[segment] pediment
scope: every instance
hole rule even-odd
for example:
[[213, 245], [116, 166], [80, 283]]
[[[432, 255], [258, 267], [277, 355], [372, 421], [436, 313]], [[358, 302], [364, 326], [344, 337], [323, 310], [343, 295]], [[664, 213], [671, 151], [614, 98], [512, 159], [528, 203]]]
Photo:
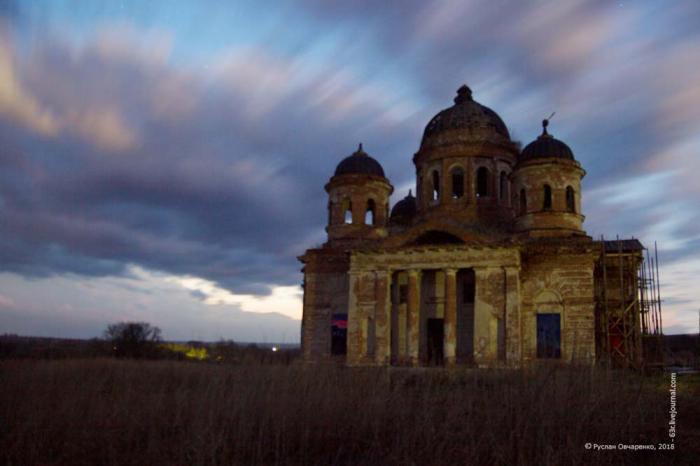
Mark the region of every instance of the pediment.
[[431, 221], [421, 224], [415, 225], [398, 234], [387, 237], [384, 242], [384, 246], [391, 247], [404, 247], [435, 245], [487, 244], [499, 240], [501, 235], [488, 232], [483, 232], [473, 228], [467, 228], [458, 226], [445, 222], [439, 222]]

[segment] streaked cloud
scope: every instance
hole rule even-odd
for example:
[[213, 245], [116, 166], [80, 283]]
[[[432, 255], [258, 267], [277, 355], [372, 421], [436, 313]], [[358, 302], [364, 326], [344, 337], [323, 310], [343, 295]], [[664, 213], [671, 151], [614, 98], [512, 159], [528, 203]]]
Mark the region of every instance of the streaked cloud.
[[[589, 233], [639, 237], [647, 246], [659, 240], [663, 282], [693, 272], [700, 257], [700, 185], [696, 182], [700, 96], [700, 2], [532, 2], [480, 1], [335, 2], [290, 0], [263, 11], [252, 3], [173, 4], [165, 1], [123, 3], [45, 2], [41, 6], [17, 1], [0, 13], [0, 262], [0, 293], [16, 305], [11, 324], [28, 330], [44, 316], [52, 315], [50, 329], [99, 328], [106, 319], [141, 317], [160, 323], [168, 335], [185, 335], [194, 313], [209, 316], [195, 322], [198, 328], [211, 321], [232, 331], [238, 321], [251, 332], [271, 307], [298, 318], [299, 265], [295, 256], [324, 240], [326, 198], [323, 187], [337, 163], [360, 143], [381, 162], [397, 190], [393, 200], [401, 199], [415, 180], [411, 160], [428, 119], [450, 104], [455, 89], [466, 81], [477, 99], [499, 112], [514, 136], [525, 144], [537, 136], [541, 119], [556, 110], [550, 130], [570, 145], [588, 173], [584, 181], [584, 212]], [[669, 320], [677, 331], [692, 329], [683, 309], [700, 307], [699, 295], [668, 285]], [[68, 295], [56, 309], [48, 310], [58, 282], [67, 289], [90, 289], [95, 300], [121, 297], [121, 306], [95, 312]], [[156, 287], [158, 299], [180, 310], [166, 295], [186, 296], [187, 305], [168, 322], [155, 309], [156, 297], [146, 305], [137, 305], [146, 285]], [[31, 289], [37, 303], [33, 308], [22, 291]]]
[[16, 69], [12, 54], [12, 46], [8, 32], [3, 30], [0, 22], [0, 114], [42, 135], [51, 136], [58, 132], [59, 124], [54, 115], [37, 100], [24, 86], [18, 78]]

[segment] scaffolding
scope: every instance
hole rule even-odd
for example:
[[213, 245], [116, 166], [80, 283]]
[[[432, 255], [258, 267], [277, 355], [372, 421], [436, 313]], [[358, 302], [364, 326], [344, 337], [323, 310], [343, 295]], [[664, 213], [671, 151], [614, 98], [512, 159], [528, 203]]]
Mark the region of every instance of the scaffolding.
[[613, 367], [630, 367], [639, 369], [663, 364], [663, 332], [658, 266], [658, 250], [655, 242], [653, 258], [647, 249], [636, 239], [624, 239], [606, 240], [601, 236], [601, 251], [596, 272], [596, 337], [599, 361]]

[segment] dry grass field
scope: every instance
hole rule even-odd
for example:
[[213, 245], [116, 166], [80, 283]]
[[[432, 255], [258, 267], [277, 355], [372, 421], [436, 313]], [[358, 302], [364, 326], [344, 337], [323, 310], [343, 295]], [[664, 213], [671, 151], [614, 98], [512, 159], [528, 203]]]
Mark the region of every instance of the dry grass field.
[[602, 444], [668, 444], [669, 397], [668, 376], [644, 377], [618, 371], [544, 368], [518, 371], [373, 370], [293, 365], [226, 365], [173, 361], [126, 361], [94, 359], [53, 361], [9, 360], [0, 362], [0, 458], [5, 465], [129, 465], [332, 464], [463, 465], [696, 464], [700, 439], [697, 425], [700, 414], [697, 379], [678, 377], [678, 434], [673, 451], [586, 451], [586, 442]]

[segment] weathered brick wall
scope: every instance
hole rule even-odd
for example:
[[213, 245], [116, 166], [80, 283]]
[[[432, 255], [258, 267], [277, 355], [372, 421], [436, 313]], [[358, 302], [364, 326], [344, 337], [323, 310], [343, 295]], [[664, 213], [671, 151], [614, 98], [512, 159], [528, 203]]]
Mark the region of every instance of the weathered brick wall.
[[[599, 251], [582, 240], [541, 240], [510, 248], [473, 248], [461, 246], [354, 252], [350, 270], [350, 255], [333, 249], [310, 250], [302, 259], [305, 263], [305, 286], [303, 332], [304, 357], [309, 361], [321, 361], [330, 358], [330, 320], [333, 313], [348, 313], [347, 363], [352, 365], [387, 364], [392, 358], [416, 364], [419, 356], [425, 356], [426, 318], [444, 316], [444, 270], [474, 269], [475, 278], [475, 303], [470, 308], [474, 323], [468, 327], [468, 338], [459, 337], [460, 343], [471, 340], [474, 362], [482, 366], [527, 364], [535, 359], [537, 346], [536, 325], [538, 312], [555, 312], [561, 314], [561, 345], [563, 361], [590, 362], [595, 356], [595, 328], [594, 263]], [[408, 294], [406, 303], [398, 305], [398, 288], [394, 287], [395, 296], [392, 303], [392, 277], [399, 280], [415, 295]], [[405, 311], [410, 301], [419, 312], [415, 317], [404, 315], [401, 322], [400, 309]], [[406, 270], [415, 271], [414, 288], [406, 278]], [[456, 330], [467, 333], [462, 319]], [[472, 352], [459, 348], [459, 355], [464, 356]], [[465, 308], [459, 303], [459, 313]]]
[[523, 362], [534, 361], [537, 356], [536, 316], [538, 312], [552, 312], [561, 314], [561, 361], [588, 363], [593, 362], [595, 357], [595, 312], [594, 289], [594, 265], [595, 253], [589, 250], [575, 251], [563, 251], [555, 247], [548, 248], [538, 247], [536, 251], [525, 252], [522, 263], [521, 278], [522, 314], [521, 319]]
[[[418, 217], [422, 220], [431, 220], [448, 218], [457, 222], [486, 225], [504, 228], [513, 218], [509, 196], [500, 197], [499, 175], [502, 171], [509, 175], [516, 162], [517, 149], [513, 145], [494, 144], [484, 141], [474, 144], [464, 140], [457, 132], [447, 131], [439, 138], [446, 137], [444, 141], [422, 147], [414, 156], [417, 178], [417, 194]], [[489, 170], [488, 195], [476, 198], [476, 172], [481, 167], [485, 167]], [[459, 167], [464, 173], [463, 196], [459, 198], [452, 197], [452, 171]], [[440, 180], [440, 196], [437, 201], [432, 198], [432, 172], [437, 170]]]
[[375, 294], [377, 290], [376, 276], [375, 272], [362, 272], [358, 273], [352, 272], [349, 276], [349, 297], [348, 304], [349, 310], [348, 317], [347, 364], [352, 365], [370, 365], [375, 363], [377, 326], [376, 321], [377, 315], [375, 307], [377, 302]]
[[304, 294], [302, 324], [302, 346], [304, 360], [308, 362], [319, 362], [331, 359], [331, 318], [333, 314], [348, 313], [348, 259], [346, 254], [342, 253], [322, 252], [311, 250], [302, 258], [305, 262], [304, 275]]
[[[387, 237], [386, 225], [388, 221], [389, 211], [388, 200], [393, 188], [386, 180], [368, 175], [344, 175], [340, 177], [335, 177], [325, 186], [329, 193], [329, 224], [327, 228], [329, 241], [333, 242], [349, 238], [357, 239], [374, 240]], [[375, 202], [375, 214], [374, 225], [365, 225], [365, 217], [369, 200]], [[351, 204], [352, 216], [352, 223], [345, 223], [344, 205], [348, 200]]]
[[[576, 161], [543, 159], [530, 161], [518, 167], [513, 175], [513, 204], [516, 212], [515, 227], [516, 231], [529, 231], [534, 236], [552, 236], [582, 232], [582, 225], [584, 217], [581, 213], [581, 193], [580, 182], [585, 172]], [[570, 212], [567, 207], [566, 190], [569, 186], [574, 189], [575, 212]], [[544, 209], [544, 187], [545, 183], [551, 187], [551, 207]], [[524, 188], [526, 196], [526, 214], [519, 210], [521, 193]]]
[[503, 316], [503, 272], [499, 267], [491, 266], [475, 268], [476, 280], [475, 308], [474, 325], [475, 330], [474, 353], [474, 359], [477, 364], [481, 365], [494, 363], [497, 355], [497, 337], [496, 332], [498, 325], [498, 319]]

